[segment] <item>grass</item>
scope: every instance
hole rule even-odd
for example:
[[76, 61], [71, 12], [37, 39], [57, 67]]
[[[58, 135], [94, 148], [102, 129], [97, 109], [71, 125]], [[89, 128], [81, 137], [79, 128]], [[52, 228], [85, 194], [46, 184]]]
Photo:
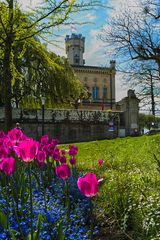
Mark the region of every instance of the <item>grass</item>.
[[[104, 181], [100, 189], [98, 196], [95, 197], [96, 213], [96, 218], [101, 230], [102, 235], [106, 236], [110, 230], [116, 234], [118, 233], [114, 239], [156, 240], [160, 239], [160, 173], [158, 165], [159, 161], [155, 159], [155, 157], [160, 160], [160, 135], [154, 135], [152, 136], [130, 137], [119, 139], [89, 142], [77, 143], [79, 150], [77, 161], [77, 166], [79, 170], [84, 172], [92, 171], [96, 173], [99, 178], [103, 177]], [[98, 159], [104, 159], [104, 164], [100, 166], [97, 162]]]

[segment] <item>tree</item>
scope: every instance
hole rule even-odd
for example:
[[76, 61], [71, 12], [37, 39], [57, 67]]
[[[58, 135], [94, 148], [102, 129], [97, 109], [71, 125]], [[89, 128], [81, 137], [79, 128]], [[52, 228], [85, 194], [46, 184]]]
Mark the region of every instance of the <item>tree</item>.
[[[160, 46], [159, 41], [160, 43], [159, 28], [159, 17], [156, 17], [156, 15], [148, 14], [149, 10], [146, 13], [146, 7], [143, 7], [146, 1], [142, 1], [144, 2], [140, 10], [142, 11], [134, 12], [129, 9], [125, 10], [119, 15], [114, 17], [108, 22], [106, 27], [102, 30], [102, 34], [100, 36], [101, 40], [105, 42], [107, 46], [112, 45], [116, 53], [123, 55], [125, 59], [140, 60], [148, 61], [153, 60], [157, 63], [160, 69]], [[149, 9], [149, 5], [148, 8]]]
[[[41, 96], [45, 96], [46, 100], [46, 104], [51, 107], [53, 104], [63, 102], [67, 103], [74, 99], [78, 97], [82, 90], [82, 85], [75, 75], [73, 71], [66, 58], [57, 56], [56, 54], [47, 51], [45, 47], [40, 42], [33, 39], [34, 44], [37, 46], [27, 45], [26, 49], [23, 55], [23, 58], [18, 58], [18, 54], [14, 54], [14, 64], [18, 70], [19, 74], [14, 82], [12, 90], [12, 98], [17, 107], [20, 106], [27, 106], [27, 102], [31, 102], [36, 100], [34, 106], [39, 107], [41, 100]], [[15, 53], [19, 53], [18, 48], [22, 49], [18, 45]]]
[[129, 82], [129, 85], [136, 90], [137, 94], [137, 96], [140, 100], [140, 107], [144, 109], [149, 108], [147, 109], [151, 108], [151, 111], [154, 116], [156, 112], [156, 105], [157, 105], [159, 101], [158, 96], [159, 98], [159, 81], [158, 70], [153, 66], [156, 64], [149, 64], [140, 62], [136, 62], [134, 61], [133, 63], [129, 65], [129, 70], [125, 75], [125, 81]]
[[75, 3], [75, 1], [62, 0], [58, 1], [49, 0], [47, 1], [44, 0], [40, 8], [35, 10], [31, 13], [22, 13], [19, 8], [17, 4], [14, 0], [6, 0], [5, 2], [3, 1], [0, 5], [0, 31], [1, 33], [0, 38], [0, 42], [1, 52], [3, 48], [2, 58], [3, 90], [3, 95], [5, 110], [5, 129], [8, 130], [12, 127], [12, 108], [11, 104], [12, 94], [12, 85], [15, 80], [16, 70], [13, 59], [15, 53], [14, 48], [17, 43], [25, 45], [34, 40], [32, 38], [36, 36], [40, 37], [40, 35], [49, 32], [49, 29], [53, 27], [58, 26], [68, 21], [71, 12], [75, 12], [79, 10], [84, 10], [88, 9], [94, 5], [95, 1], [89, 1], [85, 3]]
[[146, 128], [148, 128], [150, 131], [151, 127], [157, 128], [159, 123], [160, 123], [160, 117], [156, 117], [152, 115], [148, 115], [144, 114], [140, 113], [142, 114], [139, 114], [139, 125], [141, 129]]
[[[158, 1], [150, 1], [144, 0], [136, 11], [134, 11], [128, 8], [128, 9], [121, 11], [121, 14], [115, 16], [110, 20], [102, 31], [100, 38], [106, 44], [106, 48], [111, 46], [114, 50], [116, 55], [120, 58], [123, 65], [123, 71], [128, 73], [127, 79], [135, 88], [135, 86], [139, 87], [138, 92], [148, 97], [150, 94], [151, 98], [152, 110], [153, 114], [155, 114], [155, 91], [153, 90], [155, 82], [160, 76], [160, 37], [159, 33], [160, 13], [158, 11], [160, 4], [155, 3]], [[155, 79], [155, 73], [153, 74], [152, 66], [154, 65], [154, 69], [158, 69], [158, 75], [156, 72], [156, 80]]]

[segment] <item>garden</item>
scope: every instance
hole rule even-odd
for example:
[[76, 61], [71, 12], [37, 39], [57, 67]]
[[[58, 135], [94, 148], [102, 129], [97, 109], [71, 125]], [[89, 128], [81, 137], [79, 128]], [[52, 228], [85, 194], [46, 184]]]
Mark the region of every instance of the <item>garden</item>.
[[0, 239], [28, 239], [35, 240], [42, 239], [46, 240], [53, 239], [93, 239], [93, 235], [97, 233], [98, 230], [93, 221], [93, 204], [92, 199], [98, 192], [98, 186], [102, 180], [98, 180], [96, 176], [93, 172], [89, 172], [83, 177], [83, 172], [79, 173], [76, 168], [76, 157], [79, 149], [71, 143], [68, 149], [58, 147], [58, 139], [52, 139], [51, 142], [46, 134], [38, 141], [28, 137], [19, 129], [15, 128], [6, 134], [1, 131], [0, 136], [0, 152], [1, 156], [0, 167], [1, 188], [0, 205]]
[[39, 141], [26, 136], [20, 129], [14, 128], [6, 134], [1, 130], [0, 135], [0, 188], [1, 192], [0, 199], [0, 239], [13, 240], [17, 239], [36, 240], [40, 239], [49, 240], [85, 240], [96, 239], [94, 240], [115, 239], [156, 240], [160, 239], [160, 162], [159, 135], [107, 140], [60, 145], [57, 139], [49, 139], [47, 135], [42, 136]]

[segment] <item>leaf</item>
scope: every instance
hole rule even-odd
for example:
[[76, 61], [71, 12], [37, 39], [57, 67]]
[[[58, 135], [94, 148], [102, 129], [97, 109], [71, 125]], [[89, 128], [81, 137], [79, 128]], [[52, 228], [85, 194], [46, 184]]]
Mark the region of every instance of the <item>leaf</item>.
[[7, 214], [5, 214], [1, 209], [0, 212], [0, 224], [2, 227], [3, 228], [8, 228], [8, 218]]
[[39, 189], [41, 187], [40, 180], [36, 173], [37, 172], [32, 171], [32, 174], [37, 182]]
[[41, 222], [43, 218], [44, 217], [40, 214], [39, 213], [38, 217], [36, 229], [38, 229], [34, 232], [33, 236], [33, 240], [40, 240], [40, 234]]
[[157, 164], [157, 170], [160, 171], [160, 161], [154, 153], [153, 155], [155, 160]]
[[56, 240], [65, 240], [65, 234], [63, 232], [63, 221], [60, 221], [59, 225], [58, 226], [58, 234]]
[[17, 240], [17, 239], [15, 235], [17, 232], [15, 230], [11, 230], [10, 227], [8, 230], [12, 238], [12, 240]]
[[[37, 224], [36, 228], [37, 228], [35, 232], [33, 234], [33, 240], [40, 240], [40, 234], [41, 222], [43, 218], [43, 217], [40, 213], [38, 216]], [[25, 238], [25, 240], [31, 240], [31, 231]]]

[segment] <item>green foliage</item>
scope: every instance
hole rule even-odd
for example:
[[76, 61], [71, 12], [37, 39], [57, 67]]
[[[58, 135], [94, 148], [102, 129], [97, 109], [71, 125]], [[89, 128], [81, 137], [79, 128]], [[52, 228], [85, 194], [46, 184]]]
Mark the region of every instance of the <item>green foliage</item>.
[[[69, 64], [65, 58], [62, 58], [53, 53], [49, 52], [44, 45], [42, 45], [37, 37], [35, 38], [32, 34], [35, 30], [35, 25], [27, 30], [27, 27], [30, 23], [26, 15], [22, 14], [20, 10], [15, 9], [15, 17], [18, 21], [16, 26], [15, 33], [15, 41], [13, 42], [10, 61], [10, 65], [12, 78], [11, 85], [12, 91], [12, 95], [11, 97], [12, 101], [16, 107], [41, 107], [41, 101], [40, 96], [42, 95], [46, 97], [46, 107], [52, 107], [58, 103], [69, 103], [75, 99], [79, 97], [83, 90], [79, 80], [75, 76]], [[3, 63], [1, 60], [0, 65], [1, 70], [0, 77], [0, 88], [3, 89]], [[7, 10], [4, 4], [4, 11], [2, 15], [2, 18], [7, 25], [6, 14]], [[5, 102], [6, 95], [2, 91], [2, 102], [6, 103]], [[0, 48], [1, 53], [2, 57], [4, 55], [4, 51]], [[0, 28], [5, 35], [4, 29]], [[27, 38], [28, 34], [32, 36]], [[20, 40], [21, 37], [24, 40]]]
[[[43, 216], [40, 214], [39, 213], [36, 227], [36, 230], [33, 234], [33, 240], [40, 240], [40, 235], [41, 223], [43, 219]], [[25, 240], [31, 240], [31, 233], [30, 233], [26, 236]]]
[[[128, 233], [131, 238], [136, 240], [147, 239], [159, 239], [160, 231], [160, 206], [159, 202], [160, 196], [160, 178], [158, 164], [160, 162], [155, 160], [154, 153], [159, 161], [160, 159], [159, 140], [160, 135], [148, 136], [110, 140], [97, 141], [86, 143], [80, 143], [76, 145], [79, 147], [79, 154], [77, 164], [79, 170], [84, 172], [95, 171], [99, 178], [103, 177], [104, 181], [101, 187], [99, 195], [95, 199], [97, 207], [97, 218], [98, 222], [105, 231], [108, 228], [115, 229], [119, 229], [125, 237]], [[97, 162], [98, 159], [104, 159], [104, 165], [99, 166]]]
[[63, 231], [63, 223], [64, 225], [63, 221], [60, 221], [58, 224], [58, 231], [56, 240], [62, 239], [60, 240], [65, 240], [65, 235]]
[[[64, 104], [69, 103], [79, 96], [83, 90], [82, 86], [79, 80], [75, 76], [68, 62], [65, 58], [58, 57], [53, 53], [48, 52], [39, 42], [38, 47], [30, 46], [25, 55], [25, 59], [21, 64], [25, 66], [25, 70], [24, 71], [27, 78], [22, 79], [19, 86], [16, 86], [21, 88], [21, 98], [20, 105], [24, 107], [41, 107], [41, 96], [46, 96], [46, 107], [55, 107], [55, 104], [63, 103]], [[38, 43], [35, 41], [31, 41], [36, 45]], [[17, 94], [17, 88], [15, 90], [15, 94]], [[29, 60], [32, 59], [32, 61]]]
[[141, 128], [146, 127], [148, 127], [146, 128], [150, 127], [151, 123], [154, 122], [159, 123], [160, 121], [160, 117], [157, 117], [153, 115], [149, 115], [140, 113], [139, 115], [139, 119], [140, 127], [143, 127]]
[[0, 224], [3, 228], [7, 228], [8, 226], [8, 219], [7, 214], [5, 214], [1, 209], [0, 212]]
[[[32, 11], [22, 12], [17, 2], [13, 0], [8, 0], [8, 1], [0, 3], [0, 52], [1, 56], [0, 63], [0, 89], [1, 91], [0, 102], [4, 104], [5, 110], [5, 129], [8, 130], [12, 127], [12, 103], [17, 107], [25, 105], [27, 101], [33, 101], [35, 105], [39, 105], [39, 91], [46, 96], [47, 94], [47, 102], [54, 103], [52, 102], [64, 101], [69, 102], [74, 98], [69, 95], [73, 96], [77, 94], [77, 87], [71, 87], [72, 84], [78, 85], [73, 80], [66, 84], [66, 80], [69, 80], [68, 77], [58, 78], [54, 77], [61, 74], [56, 70], [64, 67], [56, 63], [53, 58], [40, 43], [40, 37], [50, 33], [50, 29], [65, 23], [69, 20], [69, 16], [71, 12], [77, 12], [79, 8], [80, 10], [90, 8], [94, 5], [94, 1], [76, 4], [73, 0], [70, 4], [68, 0], [56, 1], [51, 1], [45, 0], [41, 2], [40, 6]], [[30, 57], [26, 62], [27, 52]], [[42, 87], [39, 88], [40, 83], [44, 87], [42, 93]], [[40, 78], [35, 79], [38, 74]], [[62, 70], [64, 74], [66, 70]], [[32, 100], [36, 97], [35, 101]], [[68, 92], [69, 99], [67, 96]]]

